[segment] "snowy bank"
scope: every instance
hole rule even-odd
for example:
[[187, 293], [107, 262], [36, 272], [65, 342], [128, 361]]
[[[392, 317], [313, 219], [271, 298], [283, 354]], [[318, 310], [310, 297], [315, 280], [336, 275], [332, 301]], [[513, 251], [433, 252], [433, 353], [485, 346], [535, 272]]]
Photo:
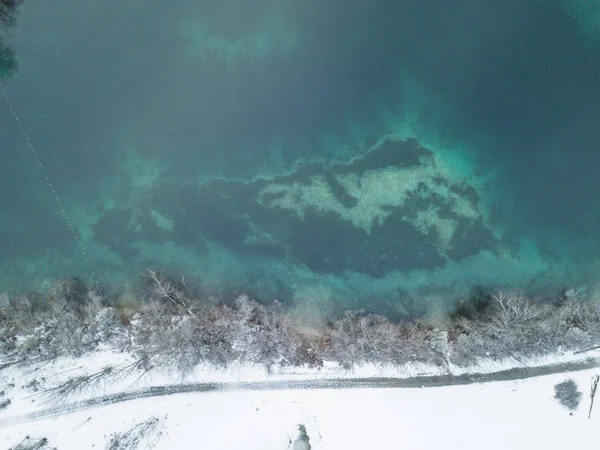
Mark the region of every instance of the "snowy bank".
[[[42, 387], [37, 393], [26, 387], [34, 379], [71, 376], [95, 370], [118, 356], [103, 353], [76, 360], [61, 360], [50, 366], [25, 369], [12, 368], [1, 372], [3, 386], [16, 385], [4, 391], [4, 397], [10, 396], [13, 400], [0, 414], [0, 448], [11, 448], [30, 436], [31, 443], [46, 437], [49, 447], [61, 450], [110, 448], [168, 449], [185, 448], [286, 450], [303, 448], [337, 450], [392, 448], [431, 449], [440, 448], [480, 449], [583, 448], [595, 441], [600, 420], [600, 411], [593, 412], [589, 420], [590, 387], [595, 375], [600, 374], [600, 368], [516, 380], [419, 389], [386, 388], [326, 389], [296, 389], [202, 392], [160, 396], [91, 407], [70, 413], [66, 412], [32, 421], [15, 419], [27, 413], [51, 408], [54, 403], [43, 400]], [[362, 372], [349, 374], [342, 371], [267, 374], [239, 367], [226, 372], [200, 370], [184, 382], [219, 381], [233, 385], [241, 380], [261, 382], [339, 377], [352, 379]], [[183, 381], [163, 373], [162, 378], [142, 379], [131, 385], [132, 378], [96, 387], [94, 391], [69, 399], [67, 403], [125, 389], [136, 390], [156, 382], [176, 384]], [[579, 406], [571, 413], [554, 399], [554, 385], [568, 379], [574, 380], [583, 394]], [[584, 355], [556, 355], [537, 362], [558, 364], [581, 360]], [[298, 425], [305, 426], [309, 447], [300, 447]], [[503, 369], [518, 367], [515, 362], [505, 361]], [[389, 375], [412, 376], [409, 370]]]

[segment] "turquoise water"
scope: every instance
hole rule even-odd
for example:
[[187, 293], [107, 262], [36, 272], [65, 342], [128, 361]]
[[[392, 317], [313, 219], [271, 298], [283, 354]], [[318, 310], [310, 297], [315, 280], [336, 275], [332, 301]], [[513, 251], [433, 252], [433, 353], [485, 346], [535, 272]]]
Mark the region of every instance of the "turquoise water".
[[158, 265], [179, 270], [196, 280], [207, 295], [225, 298], [246, 292], [265, 300], [277, 298], [311, 314], [361, 306], [394, 315], [438, 313], [474, 285], [512, 287], [546, 295], [580, 284], [595, 285], [598, 272], [600, 160], [600, 8], [595, 1], [432, 1], [209, 1], [139, 2], [125, 0], [94, 3], [66, 0], [42, 3], [24, 0], [14, 23], [0, 31], [2, 98], [0, 112], [0, 282], [6, 290], [40, 287], [56, 276], [77, 275], [115, 285], [132, 283], [144, 266]]

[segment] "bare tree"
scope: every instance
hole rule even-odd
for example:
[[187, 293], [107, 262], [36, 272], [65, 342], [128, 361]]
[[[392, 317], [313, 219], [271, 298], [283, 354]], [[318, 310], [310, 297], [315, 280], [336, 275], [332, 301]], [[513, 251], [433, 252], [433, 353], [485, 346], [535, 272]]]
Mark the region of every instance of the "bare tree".
[[145, 275], [148, 281], [148, 293], [151, 299], [170, 302], [177, 307], [181, 309], [191, 316], [196, 314], [189, 308], [188, 303], [190, 299], [184, 276], [177, 279], [170, 278], [165, 274], [153, 269], [147, 269]]

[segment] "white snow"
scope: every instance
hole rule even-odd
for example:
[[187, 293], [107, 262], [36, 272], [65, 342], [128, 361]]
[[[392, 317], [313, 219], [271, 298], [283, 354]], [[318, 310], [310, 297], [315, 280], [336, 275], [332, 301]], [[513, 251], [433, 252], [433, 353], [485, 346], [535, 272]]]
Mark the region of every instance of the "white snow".
[[[590, 388], [593, 377], [600, 374], [600, 369], [530, 378], [525, 380], [422, 389], [347, 389], [190, 393], [134, 400], [22, 423], [7, 424], [7, 419], [52, 406], [44, 403], [43, 398], [24, 386], [32, 379], [43, 379], [49, 385], [81, 373], [97, 371], [107, 364], [127, 364], [127, 355], [106, 352], [75, 360], [62, 360], [51, 366], [22, 369], [11, 368], [0, 372], [0, 391], [6, 390], [0, 400], [11, 397], [11, 404], [0, 413], [0, 449], [9, 449], [29, 435], [33, 438], [47, 437], [49, 447], [64, 450], [104, 449], [114, 434], [124, 432], [154, 416], [161, 421], [135, 449], [188, 449], [283, 450], [303, 447], [290, 445], [297, 437], [299, 423], [306, 427], [312, 450], [421, 449], [536, 449], [595, 448], [600, 427], [600, 407], [588, 418]], [[346, 378], [365, 375], [410, 376], [426, 368], [407, 368], [403, 371], [362, 367], [354, 373], [343, 373], [331, 367], [322, 373], [307, 371], [301, 374], [283, 373], [272, 375], [247, 367], [223, 371], [199, 370], [184, 381], [216, 380], [221, 381], [339, 377]], [[129, 391], [152, 385], [173, 384], [182, 381], [167, 374], [143, 378], [134, 384], [135, 377], [107, 383], [66, 402], [70, 402], [111, 392]], [[572, 415], [554, 399], [554, 384], [573, 378], [583, 394], [581, 404]], [[528, 366], [539, 365], [598, 355], [589, 353], [585, 355], [555, 355], [542, 361], [527, 361]], [[474, 372], [490, 371], [518, 366], [514, 360], [501, 364], [478, 367]]]

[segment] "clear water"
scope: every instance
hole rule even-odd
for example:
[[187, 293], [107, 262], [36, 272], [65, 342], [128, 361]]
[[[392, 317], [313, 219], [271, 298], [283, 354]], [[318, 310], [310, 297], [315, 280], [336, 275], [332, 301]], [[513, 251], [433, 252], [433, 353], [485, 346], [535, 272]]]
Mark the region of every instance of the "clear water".
[[[600, 244], [600, 7], [597, 1], [450, 0], [304, 0], [102, 1], [56, 0], [49, 2], [24, 1], [13, 25], [0, 32], [4, 51], [0, 111], [0, 284], [4, 290], [40, 287], [54, 276], [77, 275], [117, 285], [131, 283], [148, 264], [178, 269], [197, 280], [207, 295], [230, 296], [245, 292], [267, 300], [276, 297], [309, 313], [361, 306], [392, 314], [435, 313], [475, 285], [505, 286], [543, 293], [597, 281]], [[8, 68], [7, 48], [18, 66]]]

